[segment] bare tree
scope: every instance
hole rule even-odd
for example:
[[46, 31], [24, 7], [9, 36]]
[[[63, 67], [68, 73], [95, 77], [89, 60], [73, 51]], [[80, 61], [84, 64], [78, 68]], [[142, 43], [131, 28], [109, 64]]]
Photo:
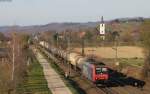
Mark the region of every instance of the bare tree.
[[27, 53], [26, 53], [28, 49], [28, 38], [29, 38], [27, 34], [21, 33], [12, 33], [11, 40], [9, 41], [11, 41], [9, 45], [8, 46], [9, 52], [8, 50], [8, 55], [9, 59], [8, 57], [9, 62], [3, 63], [0, 62], [0, 75], [1, 73], [0, 78], [0, 94], [17, 94], [17, 89], [19, 85], [23, 84], [23, 83], [25, 79], [26, 74], [27, 58]]

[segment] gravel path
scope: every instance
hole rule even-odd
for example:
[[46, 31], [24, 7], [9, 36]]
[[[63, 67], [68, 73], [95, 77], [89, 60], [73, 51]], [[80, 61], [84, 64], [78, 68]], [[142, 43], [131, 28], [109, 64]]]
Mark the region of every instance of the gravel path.
[[55, 71], [49, 64], [47, 60], [46, 60], [42, 54], [37, 51], [34, 50], [35, 53], [37, 58], [41, 65], [42, 65], [44, 74], [46, 79], [48, 83], [48, 86], [52, 93], [53, 94], [72, 94], [68, 87], [65, 85], [63, 81], [60, 77]]

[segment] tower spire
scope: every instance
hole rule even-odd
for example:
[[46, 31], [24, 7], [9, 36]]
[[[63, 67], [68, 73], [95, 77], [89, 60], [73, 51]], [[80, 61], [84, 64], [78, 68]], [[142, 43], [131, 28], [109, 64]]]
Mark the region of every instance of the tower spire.
[[101, 18], [101, 23], [104, 23], [103, 16]]
[[105, 40], [105, 24], [103, 19], [103, 15], [101, 18], [100, 29], [99, 28], [101, 38], [103, 39], [101, 40]]

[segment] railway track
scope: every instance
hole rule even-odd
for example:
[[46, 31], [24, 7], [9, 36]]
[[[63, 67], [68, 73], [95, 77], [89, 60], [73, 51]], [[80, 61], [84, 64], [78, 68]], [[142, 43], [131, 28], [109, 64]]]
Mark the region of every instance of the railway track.
[[[118, 94], [118, 93], [114, 91], [109, 88], [105, 87], [106, 88], [101, 88], [96, 86], [92, 83], [89, 81], [88, 81], [87, 80], [80, 76], [80, 79], [83, 79], [83, 81], [87, 81], [88, 83], [90, 83], [91, 87], [94, 87], [97, 93], [98, 94]], [[56, 59], [51, 53], [46, 50], [42, 48], [42, 52], [43, 50], [44, 52], [47, 56], [48, 57], [52, 58], [54, 61], [55, 62], [59, 63], [60, 65], [59, 61], [60, 62], [57, 57]], [[80, 72], [78, 71], [73, 70], [71, 71], [75, 73], [76, 71], [76, 74], [80, 74]]]
[[107, 94], [119, 94], [119, 93], [115, 91], [110, 88], [104, 87], [106, 88], [101, 88], [101, 90], [102, 90]]
[[[123, 93], [117, 92], [118, 90], [116, 90], [115, 88], [115, 90], [112, 88], [106, 86], [104, 87], [98, 87], [94, 85], [91, 83], [92, 87], [94, 87], [97, 93], [98, 94], [134, 94], [133, 92], [131, 93], [128, 91], [127, 90], [124, 86], [122, 89], [122, 87], [118, 87], [117, 89], [119, 88], [119, 91], [120, 91]], [[54, 59], [52, 60], [58, 64], [59, 63], [60, 65], [59, 61], [60, 62], [62, 61], [60, 59], [53, 56], [47, 49], [43, 48], [42, 49], [42, 50], [47, 56], [48, 57], [52, 59]], [[124, 85], [124, 83], [119, 81], [115, 80], [116, 84], [120, 85]], [[78, 72], [73, 70], [72, 70], [74, 72]], [[135, 94], [140, 94], [141, 93], [137, 93]], [[84, 81], [87, 79], [83, 79]]]

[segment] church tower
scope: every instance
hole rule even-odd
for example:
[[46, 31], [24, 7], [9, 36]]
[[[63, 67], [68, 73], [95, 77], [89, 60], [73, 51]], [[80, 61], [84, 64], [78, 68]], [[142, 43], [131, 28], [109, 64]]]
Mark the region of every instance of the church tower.
[[103, 18], [103, 17], [102, 15], [100, 26], [99, 30], [101, 38], [103, 39], [101, 40], [105, 40], [105, 24]]

